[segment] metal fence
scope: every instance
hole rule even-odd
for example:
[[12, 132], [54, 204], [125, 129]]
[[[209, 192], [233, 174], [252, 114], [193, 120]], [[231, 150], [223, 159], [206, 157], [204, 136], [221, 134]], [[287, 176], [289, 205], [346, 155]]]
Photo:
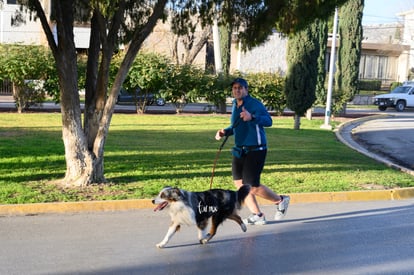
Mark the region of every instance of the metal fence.
[[12, 82], [7, 80], [3, 80], [5, 81], [0, 81], [0, 94], [3, 95], [12, 95]]

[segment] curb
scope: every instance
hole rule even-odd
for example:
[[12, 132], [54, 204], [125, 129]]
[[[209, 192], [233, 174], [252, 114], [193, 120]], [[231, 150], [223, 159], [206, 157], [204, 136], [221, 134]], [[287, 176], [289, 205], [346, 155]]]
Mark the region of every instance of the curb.
[[[151, 199], [136, 199], [138, 200], [102, 201], [72, 202], [44, 203], [26, 204], [0, 205], [0, 216], [25, 216], [43, 214], [72, 213], [89, 212], [109, 212], [133, 210], [148, 209], [154, 208]], [[329, 192], [307, 193], [299, 193], [289, 194], [291, 198], [291, 203], [317, 203], [338, 202], [361, 201], [386, 200], [400, 200], [409, 199], [414, 197], [414, 188], [402, 188], [400, 189], [377, 190], [363, 191]], [[258, 198], [259, 205], [271, 205], [271, 202]]]
[[25, 204], [20, 204], [0, 205], [0, 216], [32, 215], [51, 213], [73, 213], [86, 212], [109, 211], [118, 211], [133, 210], [150, 208], [154, 207], [150, 199], [140, 199], [138, 200], [126, 200], [96, 201], [70, 202], [39, 203]]

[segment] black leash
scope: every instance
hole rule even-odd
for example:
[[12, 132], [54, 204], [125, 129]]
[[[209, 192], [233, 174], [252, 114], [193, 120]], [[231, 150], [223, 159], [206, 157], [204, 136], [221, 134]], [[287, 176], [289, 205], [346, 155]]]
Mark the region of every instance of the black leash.
[[[212, 184], [213, 182], [216, 165], [219, 158], [219, 156], [224, 146], [228, 139], [229, 135], [226, 135], [223, 141], [216, 154], [216, 155], [213, 166], [211, 179], [210, 184], [210, 189], [212, 189]], [[239, 116], [233, 125], [232, 128], [233, 129], [237, 126], [240, 121], [240, 120]]]
[[229, 136], [225, 136], [224, 140], [223, 141], [216, 154], [216, 155], [213, 166], [211, 179], [210, 184], [210, 189], [212, 189], [212, 185], [215, 171], [216, 165], [220, 154]]

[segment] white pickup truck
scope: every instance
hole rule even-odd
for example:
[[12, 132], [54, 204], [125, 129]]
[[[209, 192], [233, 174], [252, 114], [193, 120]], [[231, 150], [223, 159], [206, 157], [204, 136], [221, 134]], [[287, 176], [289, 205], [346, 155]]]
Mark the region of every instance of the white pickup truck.
[[398, 112], [402, 112], [407, 107], [414, 107], [414, 85], [402, 85], [404, 86], [399, 86], [392, 90], [391, 93], [379, 95], [374, 97], [374, 104], [377, 105], [380, 111], [385, 111], [389, 107], [394, 107]]

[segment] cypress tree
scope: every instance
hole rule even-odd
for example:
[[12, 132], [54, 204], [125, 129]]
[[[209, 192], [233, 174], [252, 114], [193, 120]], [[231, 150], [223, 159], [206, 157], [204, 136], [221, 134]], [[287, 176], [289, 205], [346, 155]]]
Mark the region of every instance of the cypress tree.
[[323, 19], [319, 20], [318, 36], [319, 34], [319, 44], [320, 48], [318, 60], [318, 71], [316, 87], [316, 104], [326, 105], [327, 92], [325, 87], [326, 73], [326, 54], [327, 50], [328, 30], [328, 25], [327, 20]]
[[223, 74], [225, 75], [229, 75], [230, 69], [230, 65], [231, 57], [230, 53], [231, 49], [231, 37], [232, 33], [230, 24], [226, 23], [225, 25], [221, 25], [219, 28], [220, 42], [220, 46], [222, 57], [221, 55], [223, 70]]
[[320, 49], [318, 32], [319, 20], [316, 20], [304, 29], [295, 33], [289, 37], [287, 57], [288, 69], [285, 87], [285, 91], [287, 102], [287, 107], [295, 112], [295, 122], [294, 129], [300, 129], [300, 117], [304, 115], [307, 110], [312, 106], [315, 100], [315, 93], [318, 71], [318, 58]]
[[359, 92], [358, 82], [361, 51], [361, 46], [363, 35], [362, 20], [364, 4], [364, 0], [350, 0], [340, 8], [339, 32], [340, 43], [339, 41], [337, 66], [336, 77], [335, 76], [336, 82], [335, 109], [339, 110]]

